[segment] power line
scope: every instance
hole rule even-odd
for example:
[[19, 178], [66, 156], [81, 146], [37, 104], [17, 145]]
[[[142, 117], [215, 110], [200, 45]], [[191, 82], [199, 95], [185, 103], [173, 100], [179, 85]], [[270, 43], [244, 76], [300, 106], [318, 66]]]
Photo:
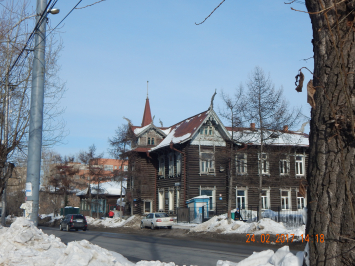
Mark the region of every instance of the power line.
[[[46, 17], [48, 8], [51, 3], [54, 0], [49, 0], [49, 1], [44, 12], [42, 13], [35, 26], [29, 37], [26, 42], [24, 46], [17, 57], [12, 65], [8, 70], [6, 73], [4, 78], [5, 78], [10, 75], [10, 73], [12, 70], [16, 65], [20, 59], [30, 42], [32, 41], [35, 34], [35, 33], [40, 26], [43, 22], [45, 17]], [[56, 0], [57, 3], [58, 0]]]
[[[40, 43], [37, 44], [31, 51], [33, 50], [40, 44], [47, 39], [48, 36], [63, 22], [82, 1], [83, 0], [79, 0], [78, 2], [67, 14], [49, 33], [42, 39]], [[22, 50], [20, 54], [14, 64], [8, 72], [7, 75], [12, 70], [15, 65], [19, 60], [19, 58], [28, 45], [29, 42], [33, 40], [34, 34], [36, 28], [35, 28], [28, 40], [25, 46]], [[51, 6], [50, 6], [49, 10], [53, 8], [58, 1], [59, 0], [55, 0]], [[51, 0], [50, 1], [47, 5], [46, 10], [48, 10], [48, 5], [53, 1]], [[48, 12], [43, 13], [47, 15]], [[43, 19], [41, 16], [41, 21], [43, 21]], [[28, 56], [28, 52], [27, 54], [25, 60]]]

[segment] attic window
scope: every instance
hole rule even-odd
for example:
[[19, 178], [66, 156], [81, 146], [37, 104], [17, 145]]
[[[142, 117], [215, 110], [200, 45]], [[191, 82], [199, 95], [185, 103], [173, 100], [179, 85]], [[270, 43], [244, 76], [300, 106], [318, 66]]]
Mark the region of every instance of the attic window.
[[205, 127], [201, 127], [200, 130], [200, 134], [203, 135], [207, 135], [211, 136], [214, 135], [214, 131], [212, 126], [203, 126]]
[[152, 138], [151, 141], [151, 145], [154, 145], [154, 138]]
[[150, 145], [151, 144], [151, 140], [149, 136], [148, 139], [147, 145]]

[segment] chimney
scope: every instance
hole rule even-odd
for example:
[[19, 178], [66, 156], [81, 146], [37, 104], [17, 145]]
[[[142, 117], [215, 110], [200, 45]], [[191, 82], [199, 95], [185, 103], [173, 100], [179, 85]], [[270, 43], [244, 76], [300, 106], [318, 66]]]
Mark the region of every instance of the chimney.
[[250, 126], [251, 130], [253, 130], [254, 132], [255, 128], [255, 123], [251, 123]]
[[284, 125], [283, 127], [283, 131], [286, 132], [288, 132], [288, 125]]

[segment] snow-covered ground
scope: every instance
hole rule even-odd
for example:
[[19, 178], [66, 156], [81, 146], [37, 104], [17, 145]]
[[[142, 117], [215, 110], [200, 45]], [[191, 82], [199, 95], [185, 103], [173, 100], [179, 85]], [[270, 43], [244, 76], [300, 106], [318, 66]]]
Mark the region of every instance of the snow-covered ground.
[[190, 229], [191, 232], [215, 232], [225, 234], [239, 233], [240, 234], [253, 234], [257, 235], [264, 234], [284, 234], [286, 238], [286, 233], [290, 239], [293, 234], [294, 240], [299, 239], [302, 234], [305, 235], [305, 226], [303, 225], [295, 229], [289, 230], [281, 223], [274, 222], [273, 220], [266, 218], [259, 220], [261, 221], [248, 223], [241, 221], [236, 221], [232, 220], [231, 224], [228, 224], [227, 214], [222, 214], [224, 215], [215, 216], [209, 220]]
[[[26, 219], [21, 217], [16, 219], [12, 224], [10, 228], [0, 227], [0, 265], [39, 265], [88, 265], [92, 266], [99, 265], [132, 266], [132, 265], [145, 266], [177, 266], [173, 261], [168, 263], [157, 261], [140, 261], [134, 264], [118, 253], [112, 252], [93, 244], [86, 240], [69, 242], [67, 246], [58, 238], [53, 235], [48, 236]], [[304, 252], [298, 252], [296, 256], [291, 253], [288, 246], [284, 246], [275, 252], [271, 250], [255, 253], [239, 263], [219, 260], [216, 265], [219, 266], [252, 266], [256, 265], [263, 266], [301, 266], [303, 260]]]
[[86, 216], [86, 218], [88, 225], [113, 228], [125, 226], [128, 223], [134, 219], [135, 219], [135, 216], [132, 216], [125, 220], [126, 219], [116, 218], [111, 218], [99, 219]]

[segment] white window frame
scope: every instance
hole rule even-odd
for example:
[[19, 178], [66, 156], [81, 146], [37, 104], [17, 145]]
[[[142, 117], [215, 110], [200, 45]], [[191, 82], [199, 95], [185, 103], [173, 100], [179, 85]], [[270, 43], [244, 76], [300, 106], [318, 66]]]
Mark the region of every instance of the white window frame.
[[158, 192], [158, 211], [164, 211], [165, 205], [165, 193], [164, 189], [159, 189]]
[[158, 175], [163, 177], [164, 179], [165, 175], [165, 158], [163, 155], [159, 157], [159, 168]]
[[[240, 175], [248, 174], [247, 173], [247, 154], [245, 153], [240, 153], [236, 154], [236, 173]], [[241, 156], [242, 154], [244, 158], [238, 158], [238, 156]]]
[[210, 136], [214, 136], [215, 131], [213, 126], [202, 126], [200, 129], [200, 130], [199, 134], [202, 135]]
[[128, 170], [128, 165], [124, 165], [124, 172], [127, 172]]
[[[290, 169], [290, 164], [289, 159], [285, 158], [287, 159], [280, 159], [279, 163], [279, 167], [280, 175], [289, 175]], [[285, 167], [286, 165], [286, 169], [285, 171]]]
[[178, 188], [176, 191], [176, 207], [179, 208], [180, 206], [180, 191]]
[[[203, 151], [205, 152], [200, 152], [200, 174], [215, 174], [215, 161], [214, 154], [212, 151], [210, 152]], [[209, 154], [211, 155], [211, 159], [202, 159], [202, 154]]]
[[168, 192], [169, 194], [168, 193], [169, 201], [169, 211], [174, 211], [174, 188], [170, 188]]
[[[280, 197], [281, 209], [284, 210], [292, 210], [292, 204], [291, 193], [291, 189], [280, 189]], [[283, 194], [283, 192], [286, 192], [287, 194], [285, 197]]]
[[199, 195], [201, 196], [202, 191], [206, 191], [207, 190], [212, 191], [212, 196], [209, 196], [210, 199], [209, 204], [210, 205], [211, 205], [211, 201], [212, 201], [212, 205], [213, 206], [209, 206], [209, 210], [212, 211], [216, 210], [215, 209], [216, 201], [216, 187], [201, 187], [200, 185]]
[[[262, 194], [262, 210], [266, 210], [271, 209], [270, 202], [270, 189], [262, 189], [263, 193], [265, 190], [266, 194], [264, 197]], [[265, 203], [267, 205], [266, 207], [268, 208], [265, 208]]]
[[299, 201], [303, 201], [304, 207], [307, 207], [307, 195], [306, 193], [306, 197], [303, 197], [298, 195], [299, 191], [300, 190], [296, 189], [296, 202], [297, 210], [304, 210], [302, 209], [304, 208], [300, 209], [299, 206]]
[[[260, 153], [258, 154], [259, 160], [259, 172], [260, 174], [260, 170], [263, 175], [268, 175], [270, 174], [269, 163], [269, 156], [268, 154], [263, 152], [260, 157]], [[264, 159], [264, 154], [267, 157], [265, 158]], [[264, 163], [266, 164], [264, 168]]]
[[[305, 175], [305, 155], [301, 154], [296, 154], [295, 157], [295, 173], [296, 177], [304, 177]], [[297, 160], [298, 155], [299, 156], [302, 157], [301, 160]]]
[[174, 177], [174, 153], [169, 153], [168, 157], [169, 161], [169, 177]]
[[[297, 210], [302, 210], [305, 206], [306, 208], [306, 199], [303, 197], [297, 197]], [[301, 202], [301, 205], [303, 201], [303, 208], [299, 208]]]
[[[236, 208], [239, 208], [240, 210], [245, 209], [248, 209], [248, 188], [244, 187], [236, 187]], [[244, 207], [243, 209], [243, 205], [239, 206], [238, 205], [238, 199], [241, 199], [244, 198]], [[242, 191], [244, 192], [244, 196], [240, 196], [238, 195], [238, 191]]]
[[181, 175], [182, 165], [182, 157], [181, 153], [177, 153], [175, 157], [176, 159], [176, 175], [179, 176]]
[[[144, 214], [149, 213], [153, 212], [152, 211], [152, 209], [153, 203], [152, 205], [152, 200], [144, 200], [143, 203], [143, 212]], [[149, 202], [150, 204], [150, 208], [149, 212], [146, 212], [146, 210], [145, 206], [146, 202]]]

